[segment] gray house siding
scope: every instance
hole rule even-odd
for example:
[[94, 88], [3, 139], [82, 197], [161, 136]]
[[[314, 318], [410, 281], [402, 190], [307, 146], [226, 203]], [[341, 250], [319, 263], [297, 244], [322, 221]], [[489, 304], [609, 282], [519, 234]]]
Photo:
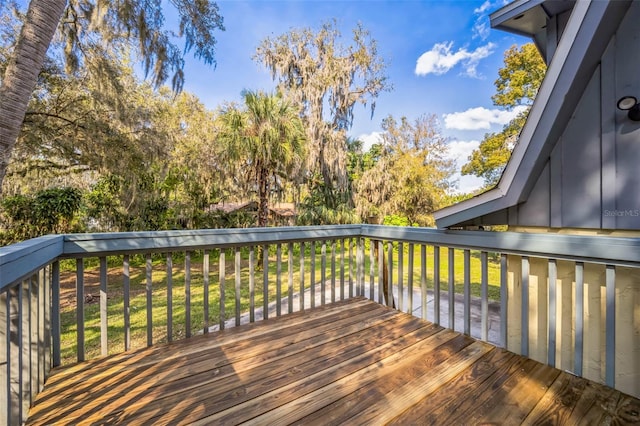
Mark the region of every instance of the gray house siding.
[[505, 216], [509, 225], [560, 228], [617, 229], [640, 230], [640, 122], [629, 121], [626, 112], [617, 110], [616, 101], [623, 96], [633, 96], [640, 98], [640, 27], [640, 2], [633, 2], [616, 34], [611, 40], [580, 99], [578, 104], [525, 201], [505, 211], [478, 218], [473, 222], [485, 224], [504, 224]]

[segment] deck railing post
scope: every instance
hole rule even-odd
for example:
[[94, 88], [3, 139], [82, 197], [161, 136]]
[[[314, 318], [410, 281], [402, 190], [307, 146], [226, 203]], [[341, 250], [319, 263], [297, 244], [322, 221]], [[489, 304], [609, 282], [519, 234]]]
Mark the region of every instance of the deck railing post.
[[554, 368], [556, 364], [556, 343], [557, 321], [557, 265], [555, 259], [548, 259], [548, 310], [549, 308], [548, 317], [548, 346], [547, 363]]
[[605, 326], [605, 384], [610, 387], [615, 387], [615, 359], [616, 353], [615, 349], [616, 343], [616, 322], [615, 318], [616, 314], [616, 305], [615, 301], [616, 295], [616, 270], [614, 265], [606, 265], [605, 274], [606, 297]]
[[57, 367], [61, 365], [61, 334], [60, 311], [60, 266], [59, 261], [55, 261], [52, 265], [51, 305], [51, 325], [52, 347], [52, 366]]
[[[152, 258], [149, 252], [146, 256], [146, 307], [147, 329], [147, 346], [153, 346], [153, 299], [152, 274], [153, 269]], [[186, 285], [187, 279], [185, 276], [185, 287]]]
[[254, 246], [250, 246], [249, 251], [249, 293], [250, 301], [249, 299], [250, 307], [249, 314], [251, 323], [255, 322], [255, 250]]
[[464, 334], [471, 335], [471, 314], [470, 310], [471, 306], [471, 294], [470, 267], [470, 250], [466, 249], [464, 252]]
[[[364, 238], [359, 238], [355, 240], [357, 244], [357, 261], [356, 259], [357, 267], [357, 296], [365, 296], [364, 284], [365, 270], [365, 249]], [[370, 282], [370, 287], [372, 284]]]
[[203, 281], [203, 308], [204, 320], [203, 333], [206, 334], [209, 332], [210, 322], [210, 303], [209, 299], [210, 273], [210, 254], [208, 250], [203, 251], [203, 263], [202, 267]]
[[488, 297], [488, 254], [486, 251], [482, 251], [481, 254], [481, 339], [485, 341], [489, 340], [488, 336], [489, 322]]
[[453, 248], [448, 248], [448, 304], [449, 328], [453, 330], [455, 329], [455, 252]]
[[422, 319], [427, 320], [427, 294], [428, 296], [427, 287], [427, 266], [426, 245], [421, 244], [420, 249], [420, 265], [421, 269], [420, 271], [421, 293], [421, 314]]
[[77, 361], [81, 362], [85, 360], [85, 348], [84, 329], [85, 325], [84, 310], [84, 265], [82, 257], [81, 258], [76, 259], [76, 306], [77, 354]]
[[584, 345], [584, 263], [580, 262], [576, 262], [575, 268], [576, 282], [576, 315], [575, 317], [576, 325], [574, 356], [574, 363], [573, 372], [578, 376], [582, 376], [582, 364]]
[[507, 339], [508, 333], [507, 325], [508, 311], [508, 290], [507, 286], [508, 278], [508, 258], [506, 254], [501, 254], [500, 257], [500, 330], [501, 336], [500, 343], [502, 348], [506, 349], [508, 341]]
[[107, 308], [108, 310], [107, 302], [108, 304], [107, 295], [107, 260], [105, 256], [99, 258], [100, 266], [100, 328], [101, 356], [106, 356], [108, 353], [108, 315]]
[[438, 325], [440, 324], [440, 247], [436, 245], [433, 246], [434, 268], [434, 288], [433, 292], [434, 312], [434, 323]]
[[299, 302], [299, 310], [302, 311], [305, 309], [305, 259], [306, 255], [305, 250], [305, 243], [301, 242], [299, 246], [300, 256], [300, 279]]
[[529, 353], [529, 257], [523, 256], [521, 260], [521, 335], [521, 355], [528, 357]]
[[[130, 256], [126, 253], [123, 257], [123, 302], [124, 336], [124, 344], [125, 350], [129, 350], [131, 345], [130, 308]], [[170, 269], [168, 269], [168, 282], [171, 282], [171, 276]]]

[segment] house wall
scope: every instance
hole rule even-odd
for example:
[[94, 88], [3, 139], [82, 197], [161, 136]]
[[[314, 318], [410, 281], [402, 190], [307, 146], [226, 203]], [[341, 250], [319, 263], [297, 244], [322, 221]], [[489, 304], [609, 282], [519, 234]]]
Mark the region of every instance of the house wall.
[[611, 40], [582, 97], [572, 117], [550, 156], [543, 170], [525, 201], [507, 211], [509, 225], [561, 228], [618, 229], [640, 230], [640, 123], [629, 120], [626, 112], [616, 109], [617, 100], [624, 96], [634, 96], [640, 99], [640, 79], [637, 74], [640, 69], [640, 25], [640, 2], [633, 2], [617, 32]]
[[[636, 397], [640, 397], [640, 268], [616, 267], [616, 324], [615, 337], [616, 343], [615, 388]], [[584, 264], [584, 321], [583, 376], [594, 381], [605, 383], [605, 265]], [[563, 370], [574, 371], [575, 363], [575, 262], [558, 260], [557, 264], [556, 351], [556, 367]], [[548, 259], [529, 258], [529, 357], [547, 364], [549, 316], [548, 307], [549, 294]], [[508, 306], [507, 321], [509, 350], [520, 353], [521, 347], [522, 281], [522, 264], [520, 256], [508, 256]], [[576, 234], [603, 234], [601, 230], [563, 229], [561, 233]], [[607, 233], [612, 236], [639, 237], [640, 232], [623, 231]], [[544, 228], [516, 228], [509, 229], [520, 232], [550, 232]]]

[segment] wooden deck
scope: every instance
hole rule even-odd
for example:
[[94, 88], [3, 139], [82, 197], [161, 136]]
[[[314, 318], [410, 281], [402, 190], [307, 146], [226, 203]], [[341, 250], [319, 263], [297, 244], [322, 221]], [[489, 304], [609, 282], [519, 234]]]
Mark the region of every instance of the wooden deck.
[[84, 363], [61, 370], [50, 378], [31, 411], [28, 424], [234, 424], [241, 423], [277, 425], [290, 424], [502, 424], [628, 424], [640, 422], [640, 401], [606, 387], [571, 375], [361, 298], [357, 298], [236, 328]]

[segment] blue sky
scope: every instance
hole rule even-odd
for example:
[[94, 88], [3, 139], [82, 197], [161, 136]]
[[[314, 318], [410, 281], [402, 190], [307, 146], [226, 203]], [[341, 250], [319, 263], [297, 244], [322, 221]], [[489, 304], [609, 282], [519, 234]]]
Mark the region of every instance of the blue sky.
[[[506, 0], [372, 1], [303, 1], [269, 0], [237, 1], [218, 1], [226, 30], [217, 34], [217, 65], [215, 69], [205, 66], [191, 58], [187, 58], [185, 90], [197, 94], [207, 107], [214, 109], [225, 101], [239, 101], [242, 89], [270, 90], [276, 87], [268, 71], [252, 59], [256, 46], [266, 37], [279, 35], [291, 29], [305, 27], [318, 28], [322, 23], [335, 18], [344, 38], [360, 21], [378, 43], [378, 52], [388, 64], [387, 72], [394, 89], [378, 97], [374, 117], [363, 106], [356, 106], [354, 123], [349, 135], [371, 142], [375, 140], [383, 118], [390, 114], [397, 118], [404, 116], [413, 119], [423, 114], [436, 114], [440, 120], [443, 134], [450, 138], [451, 155], [461, 167], [487, 131], [499, 131], [513, 114], [495, 108], [491, 101], [498, 69], [502, 64], [504, 51], [511, 46], [526, 43], [528, 39], [489, 28], [488, 15], [502, 6]], [[482, 181], [473, 177], [459, 177], [459, 191], [464, 192], [478, 187]]]

